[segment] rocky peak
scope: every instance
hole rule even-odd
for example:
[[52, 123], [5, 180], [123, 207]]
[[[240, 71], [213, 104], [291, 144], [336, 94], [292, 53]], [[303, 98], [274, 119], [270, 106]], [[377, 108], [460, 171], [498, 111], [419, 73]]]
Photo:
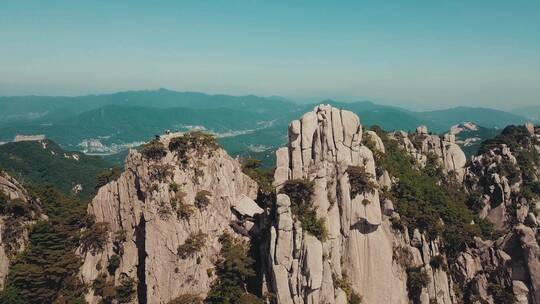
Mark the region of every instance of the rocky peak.
[[96, 196], [88, 206], [88, 213], [95, 216], [95, 221], [105, 227], [104, 244], [95, 250], [80, 250], [85, 260], [81, 270], [83, 281], [93, 287], [86, 298], [91, 303], [97, 303], [108, 296], [107, 290], [98, 286], [124, 287], [132, 291], [128, 303], [166, 303], [180, 296], [193, 296], [205, 298], [216, 276], [214, 268], [220, 257], [221, 244], [219, 239], [225, 232], [238, 239], [247, 239], [258, 231], [257, 218], [263, 210], [253, 201], [257, 194], [257, 184], [243, 173], [238, 160], [232, 158], [214, 142], [213, 138], [198, 132], [183, 134], [166, 134], [145, 145], [140, 151], [130, 150], [125, 163], [125, 170], [118, 179], [100, 188]]
[[[451, 303], [452, 294], [447, 274], [441, 269], [432, 269], [429, 262], [432, 257], [440, 255], [437, 242], [429, 241], [419, 231], [415, 231], [416, 240], [410, 240], [407, 232], [402, 233], [393, 229], [391, 221], [400, 217], [394, 210], [392, 201], [388, 199], [381, 201], [379, 190], [383, 184], [377, 182], [377, 165], [372, 151], [365, 144], [364, 136], [371, 141], [370, 146], [378, 153], [385, 153], [384, 145], [380, 137], [374, 132], [364, 132], [360, 120], [354, 113], [321, 104], [289, 125], [289, 145], [276, 151], [277, 165], [275, 176], [275, 185], [278, 190], [276, 206], [276, 217], [270, 229], [270, 242], [269, 263], [271, 287], [276, 294], [279, 303], [353, 303], [361, 297], [364, 303], [409, 303], [409, 293], [407, 289], [407, 269], [413, 266], [419, 277], [425, 274], [434, 284], [419, 289], [417, 296], [428, 302], [432, 299], [444, 303]], [[404, 145], [409, 144], [407, 134], [395, 133], [402, 136]], [[301, 195], [306, 192], [311, 193], [308, 204]], [[315, 210], [315, 216], [309, 214], [310, 209]]]
[[419, 126], [414, 133], [409, 134], [403, 131], [398, 131], [390, 133], [390, 137], [398, 141], [399, 145], [409, 153], [419, 168], [423, 168], [431, 161], [435, 161], [437, 165], [441, 168], [444, 174], [452, 176], [459, 182], [463, 181], [465, 172], [464, 168], [466, 163], [466, 156], [459, 146], [455, 142], [455, 134], [446, 134], [442, 137], [437, 135], [430, 134], [426, 126]]

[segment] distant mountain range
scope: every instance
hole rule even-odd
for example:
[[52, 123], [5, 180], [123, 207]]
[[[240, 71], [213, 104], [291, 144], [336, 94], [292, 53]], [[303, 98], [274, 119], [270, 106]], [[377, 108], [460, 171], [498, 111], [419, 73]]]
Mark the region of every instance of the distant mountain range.
[[511, 112], [517, 115], [520, 115], [527, 118], [528, 119], [536, 122], [540, 122], [540, 105], [538, 105], [534, 106], [520, 107], [512, 110]]
[[51, 184], [56, 186], [60, 190], [66, 193], [72, 193], [77, 194], [82, 198], [88, 198], [95, 190], [97, 183], [96, 176], [111, 166], [108, 162], [99, 157], [89, 156], [79, 152], [66, 151], [51, 140], [44, 140], [42, 141], [32, 141], [8, 143], [0, 146], [0, 169], [9, 171], [22, 182], [26, 182], [42, 184]]
[[426, 125], [431, 132], [442, 133], [447, 131], [453, 126], [469, 120], [482, 128], [496, 131], [485, 131], [481, 134], [497, 134], [496, 130], [512, 124], [521, 124], [529, 120], [539, 121], [540, 107], [517, 109], [511, 113], [487, 108], [459, 107], [434, 111], [411, 111], [398, 107], [381, 105], [366, 101], [347, 103], [329, 100], [308, 104], [298, 104], [281, 97], [211, 95], [192, 92], [178, 92], [161, 89], [152, 91], [133, 91], [110, 94], [73, 97], [46, 97], [40, 96], [0, 97], [0, 142], [10, 142], [16, 134], [43, 134], [67, 149], [99, 154], [113, 154], [139, 144], [168, 129], [184, 131], [197, 128], [216, 134], [224, 147], [233, 155], [257, 155], [263, 157], [287, 141], [287, 126], [290, 121], [320, 103], [328, 103], [341, 108], [350, 110], [358, 114], [364, 125], [378, 125], [387, 130], [413, 130], [419, 125]]

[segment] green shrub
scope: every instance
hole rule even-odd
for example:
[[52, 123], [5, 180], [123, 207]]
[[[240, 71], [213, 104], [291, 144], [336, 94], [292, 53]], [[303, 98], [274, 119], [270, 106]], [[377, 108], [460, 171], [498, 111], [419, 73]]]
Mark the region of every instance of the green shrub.
[[346, 275], [342, 275], [342, 277], [340, 278], [333, 274], [332, 277], [334, 283], [334, 287], [342, 289], [345, 293], [347, 297], [348, 303], [353, 303], [358, 304], [362, 303], [362, 297], [356, 293], [352, 289], [351, 285]]
[[189, 219], [194, 212], [194, 207], [188, 203], [182, 202], [180, 203], [179, 203], [176, 209], [177, 218], [182, 219]]
[[25, 304], [28, 302], [25, 302], [23, 298], [19, 295], [20, 291], [13, 287], [8, 287], [1, 291], [0, 292], [0, 303], [11, 304]]
[[121, 260], [119, 256], [115, 254], [114, 254], [109, 258], [107, 269], [110, 274], [113, 275], [120, 265]]
[[103, 303], [112, 303], [116, 295], [116, 291], [113, 280], [108, 280], [106, 273], [100, 273], [96, 279], [92, 283], [92, 289], [94, 290], [94, 294], [101, 297]]
[[432, 256], [429, 263], [432, 268], [435, 269], [442, 269], [443, 271], [447, 271], [448, 269], [445, 260], [443, 256], [439, 254], [439, 255]]
[[76, 255], [76, 250], [79, 245], [79, 231], [85, 226], [86, 216], [86, 205], [73, 197], [67, 196], [50, 186], [43, 187], [28, 184], [26, 187], [33, 199], [39, 199], [44, 212], [48, 217], [48, 221], [38, 221], [32, 227], [29, 234], [29, 243], [25, 251], [18, 255], [16, 259], [12, 262], [6, 282], [5, 290], [16, 291], [17, 298], [27, 304], [50, 303], [56, 301], [60, 303], [84, 303], [85, 288], [78, 276], [82, 262], [80, 256]]
[[195, 200], [194, 205], [199, 209], [203, 209], [207, 207], [210, 203], [210, 199], [207, 197], [211, 195], [210, 191], [202, 190], [200, 191], [198, 191], [195, 197]]
[[373, 175], [368, 172], [366, 172], [365, 167], [361, 166], [349, 166], [346, 172], [347, 172], [349, 176], [349, 180], [351, 187], [350, 193], [352, 199], [359, 194], [366, 192], [373, 192], [378, 186], [373, 180]]
[[151, 179], [156, 180], [162, 181], [173, 175], [174, 168], [172, 165], [168, 164], [151, 164], [149, 168], [149, 174]]
[[362, 302], [362, 296], [359, 295], [353, 291], [351, 294], [349, 301], [350, 304], [361, 304]]
[[9, 215], [13, 217], [28, 219], [33, 219], [38, 212], [38, 208], [31, 202], [26, 202], [20, 199], [14, 199], [12, 200], [7, 197], [4, 193], [0, 191], [0, 215]]
[[175, 193], [180, 190], [180, 186], [175, 182], [174, 181], [169, 184], [169, 190], [175, 192]]
[[181, 164], [185, 166], [189, 163], [188, 154], [189, 152], [193, 151], [200, 156], [205, 153], [209, 153], [212, 154], [212, 152], [218, 149], [219, 145], [216, 140], [214, 136], [204, 133], [200, 131], [193, 131], [171, 139], [169, 143], [169, 150], [177, 152]]
[[98, 222], [93, 225], [85, 230], [82, 234], [80, 242], [81, 242], [81, 246], [82, 252], [90, 252], [93, 254], [95, 254], [103, 251], [106, 245], [107, 239], [108, 239], [109, 223], [103, 222]]
[[449, 258], [455, 258], [467, 245], [473, 241], [474, 237], [480, 235], [480, 228], [471, 224], [474, 218], [473, 213], [466, 207], [467, 196], [465, 191], [454, 184], [441, 184], [441, 180], [428, 174], [423, 170], [416, 170], [413, 161], [406, 151], [400, 149], [396, 141], [389, 138], [383, 133], [382, 138], [387, 152], [382, 155], [381, 162], [383, 167], [388, 171], [391, 176], [396, 177], [398, 181], [388, 194], [395, 198], [394, 203], [403, 225], [407, 225], [409, 233], [413, 232], [415, 228], [427, 233], [429, 238], [443, 237], [444, 243], [444, 250]]
[[177, 250], [177, 254], [183, 259], [186, 259], [192, 256], [203, 248], [206, 242], [207, 235], [200, 231], [197, 233], [191, 233], [185, 241], [184, 244], [180, 245]]
[[328, 238], [328, 232], [324, 218], [318, 218], [315, 209], [309, 209], [303, 211], [300, 218], [303, 230], [318, 238], [319, 240], [324, 241]]
[[412, 267], [407, 269], [407, 287], [410, 299], [412, 299], [414, 303], [419, 303], [420, 299], [419, 299], [422, 289], [426, 287], [430, 283], [429, 277], [425, 270], [421, 267]]
[[146, 158], [156, 160], [163, 158], [167, 153], [163, 144], [159, 139], [155, 139], [142, 146], [140, 153]]
[[228, 233], [223, 233], [219, 239], [222, 247], [220, 252], [221, 260], [217, 263], [216, 268], [217, 278], [212, 285], [205, 303], [217, 304], [222, 303], [262, 303], [259, 298], [246, 292], [245, 288], [247, 281], [254, 278], [256, 274], [253, 268], [254, 260], [248, 255], [249, 249], [249, 242], [236, 239]]
[[242, 304], [262, 304], [266, 303], [262, 299], [255, 295], [250, 293], [245, 293], [240, 296], [240, 300], [239, 303]]
[[513, 293], [512, 289], [508, 287], [504, 287], [503, 285], [494, 283], [492, 283], [488, 285], [488, 290], [491, 294], [495, 303], [496, 304], [512, 304], [517, 302], [517, 301]]
[[168, 302], [168, 304], [203, 304], [203, 299], [200, 297], [196, 295], [192, 294], [183, 294]]
[[102, 172], [97, 175], [97, 182], [95, 188], [96, 189], [98, 189], [112, 181], [114, 181], [118, 179], [122, 173], [120, 168], [115, 166]]
[[431, 177], [441, 180], [443, 179], [445, 175], [440, 163], [439, 158], [435, 153], [431, 152], [430, 151], [427, 155], [427, 157], [426, 164], [423, 170], [425, 174], [426, 174]]
[[131, 302], [135, 294], [135, 280], [129, 277], [125, 276], [120, 280], [120, 285], [116, 287], [116, 299], [117, 299], [119, 303], [127, 303]]
[[303, 230], [313, 235], [323, 242], [327, 236], [327, 228], [324, 219], [317, 218], [316, 211], [312, 204], [311, 199], [314, 192], [313, 188], [314, 186], [314, 182], [303, 179], [296, 179], [292, 180], [289, 180], [284, 183], [280, 192], [289, 196], [291, 200], [291, 212], [301, 221]]
[[407, 247], [403, 246], [398, 246], [393, 248], [393, 261], [394, 261], [403, 268], [406, 269], [413, 263], [414, 259], [413, 255], [409, 249]]
[[17, 254], [20, 249], [20, 242], [22, 235], [24, 231], [24, 226], [23, 222], [19, 219], [11, 217], [7, 217], [4, 221], [4, 224], [1, 231], [1, 239], [4, 246], [5, 253], [9, 257], [13, 257]]

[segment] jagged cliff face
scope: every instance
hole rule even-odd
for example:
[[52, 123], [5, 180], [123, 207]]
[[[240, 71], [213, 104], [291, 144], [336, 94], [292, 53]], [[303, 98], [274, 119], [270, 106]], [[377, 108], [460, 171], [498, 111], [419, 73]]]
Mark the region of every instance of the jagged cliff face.
[[[524, 303], [540, 303], [540, 250], [538, 244], [538, 200], [536, 195], [527, 195], [537, 184], [540, 129], [529, 126], [517, 132], [521, 139], [506, 145], [496, 140], [490, 143], [469, 164], [451, 133], [444, 136], [430, 135], [425, 127], [419, 127], [412, 135], [402, 132], [384, 133], [363, 130], [360, 120], [354, 113], [321, 104], [289, 125], [289, 145], [276, 151], [277, 163], [273, 184], [277, 190], [275, 204], [263, 210], [254, 201], [257, 195], [257, 184], [244, 174], [239, 163], [211, 143], [178, 145], [179, 134], [164, 135], [138, 152], [131, 151], [126, 160], [125, 171], [115, 180], [102, 187], [87, 209], [96, 218], [93, 227], [102, 227], [105, 232], [104, 242], [99, 246], [81, 246], [80, 253], [84, 259], [80, 277], [91, 287], [86, 298], [89, 303], [100, 303], [113, 288], [126, 290], [130, 283], [133, 294], [127, 298], [127, 303], [167, 303], [181, 295], [194, 295], [205, 298], [217, 278], [214, 269], [221, 257], [219, 237], [225, 232], [247, 241], [256, 236], [263, 240], [259, 272], [265, 284], [261, 289], [270, 293], [277, 303], [357, 303], [361, 297], [363, 303]], [[493, 223], [500, 236], [487, 240], [471, 237], [459, 252], [449, 250], [445, 233], [432, 236], [427, 229], [408, 229], [407, 212], [400, 209], [402, 202], [394, 190], [402, 183], [381, 155], [391, 155], [402, 148], [411, 159], [416, 173], [435, 167], [439, 172], [431, 172], [436, 187], [455, 187], [455, 191], [479, 200], [470, 207], [479, 218], [467, 217], [467, 226], [485, 225], [484, 220]], [[308, 201], [297, 194], [308, 189]], [[436, 225], [454, 227], [438, 218]]]
[[4, 286], [6, 277], [8, 273], [10, 263], [16, 255], [24, 250], [28, 243], [28, 236], [30, 227], [35, 220], [39, 216], [40, 210], [38, 202], [34, 201], [23, 186], [17, 180], [0, 170], [0, 291]]
[[[84, 282], [92, 286], [96, 280], [109, 282], [115, 286], [120, 286], [131, 278], [136, 292], [131, 299], [130, 303], [167, 303], [178, 296], [188, 294], [204, 298], [215, 278], [214, 265], [218, 260], [221, 246], [218, 239], [225, 231], [244, 239], [258, 229], [254, 219], [263, 211], [253, 201], [257, 193], [257, 184], [243, 173], [238, 161], [228, 156], [221, 148], [203, 145], [185, 150], [177, 147], [172, 151], [167, 147], [179, 134], [171, 134], [154, 141], [154, 145], [163, 145], [165, 149], [146, 156], [134, 150], [130, 151], [125, 163], [125, 170], [118, 179], [102, 187], [87, 209], [88, 213], [94, 215], [97, 223], [104, 222], [108, 227], [107, 240], [103, 250], [82, 252], [85, 261], [80, 272]], [[98, 303], [104, 293], [93, 288], [87, 296], [89, 303]], [[113, 259], [119, 262], [113, 272], [107, 269]]]
[[493, 287], [509, 292], [515, 296], [516, 303], [540, 303], [540, 249], [538, 241], [540, 237], [538, 228], [539, 202], [538, 196], [540, 171], [540, 128], [528, 124], [519, 127], [508, 127], [494, 140], [486, 142], [480, 154], [473, 157], [465, 178], [465, 184], [473, 196], [477, 198], [474, 208], [478, 209], [479, 217], [490, 221], [502, 236], [495, 241], [478, 241], [460, 257], [456, 266], [463, 275], [457, 279], [468, 288], [475, 297], [494, 304]]
[[[277, 150], [277, 165], [274, 184], [278, 192], [289, 182], [301, 179], [313, 182], [314, 188], [312, 202], [318, 217], [324, 221], [328, 233], [326, 238], [317, 237], [304, 230], [299, 218], [293, 211], [295, 202], [284, 194], [277, 194], [276, 220], [271, 228], [269, 260], [272, 275], [271, 280], [279, 303], [349, 303], [357, 294], [363, 298], [363, 303], [409, 303], [406, 268], [423, 267], [431, 278], [431, 285], [421, 290], [422, 304], [437, 299], [439, 303], [452, 303], [451, 281], [443, 269], [431, 269], [429, 262], [432, 257], [440, 255], [438, 241], [429, 242], [419, 231], [415, 231], [413, 240], [409, 239], [407, 231], [403, 232], [392, 229], [391, 218], [399, 218], [390, 199], [381, 200], [379, 191], [380, 187], [391, 187], [392, 183], [388, 173], [377, 169], [372, 151], [363, 144], [363, 130], [358, 117], [351, 112], [321, 105], [289, 125], [289, 147]], [[371, 186], [358, 191], [351, 184], [350, 168], [358, 168], [369, 176]], [[375, 132], [365, 132], [380, 153], [384, 153], [384, 145]], [[457, 169], [455, 163], [451, 170]]]

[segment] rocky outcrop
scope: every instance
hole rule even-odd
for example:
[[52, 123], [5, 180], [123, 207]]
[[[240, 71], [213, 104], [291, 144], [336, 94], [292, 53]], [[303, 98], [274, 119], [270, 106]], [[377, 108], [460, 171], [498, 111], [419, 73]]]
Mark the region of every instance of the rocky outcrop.
[[[392, 228], [391, 221], [399, 218], [390, 199], [381, 200], [379, 190], [382, 185], [390, 187], [392, 182], [387, 172], [379, 170], [371, 151], [363, 142], [364, 135], [369, 139], [371, 147], [379, 153], [385, 153], [384, 144], [374, 131], [363, 132], [359, 118], [351, 112], [324, 105], [320, 105], [289, 125], [289, 140], [288, 147], [277, 150], [277, 166], [274, 184], [277, 188], [276, 218], [271, 228], [269, 261], [272, 286], [279, 303], [345, 303], [354, 295], [360, 295], [365, 303], [409, 303], [406, 268], [419, 267], [425, 270], [432, 283], [422, 290], [422, 303], [427, 303], [432, 299], [442, 303], [452, 303], [453, 295], [450, 278], [443, 268], [433, 269], [429, 261], [437, 255], [446, 260], [439, 250], [439, 241], [428, 241], [420, 232], [415, 231], [416, 238], [410, 241], [407, 230], [401, 231]], [[327, 231], [327, 238], [316, 236], [304, 230], [299, 215], [294, 213], [294, 201], [279, 191], [288, 182], [293, 182], [299, 179], [313, 181], [312, 204], [316, 210], [318, 218], [324, 221]], [[364, 181], [370, 186], [359, 191], [353, 187], [351, 166], [366, 173], [371, 181]], [[414, 148], [406, 136], [401, 136], [402, 144]], [[374, 177], [387, 175], [378, 182]]]
[[492, 223], [494, 227], [502, 236], [495, 241], [484, 241], [476, 240], [476, 246], [471, 246], [459, 258], [455, 270], [457, 281], [473, 296], [488, 303], [501, 303], [501, 297], [513, 298], [516, 303], [540, 303], [539, 288], [539, 241], [540, 237], [535, 209], [538, 195], [534, 187], [539, 182], [540, 129], [531, 125], [521, 126], [512, 126], [504, 129], [501, 135], [490, 141], [484, 142], [481, 153], [473, 157], [470, 165], [466, 168], [465, 185], [473, 198], [478, 198], [472, 207], [478, 211], [478, 216]]
[[[540, 129], [530, 125], [521, 127], [508, 127], [498, 138], [487, 143], [481, 153], [473, 157], [470, 164], [466, 169], [465, 183], [470, 192], [478, 196], [479, 205], [477, 208], [481, 209], [479, 213], [480, 218], [485, 218], [494, 224], [497, 229], [510, 229], [514, 222], [524, 223], [526, 221], [535, 227], [537, 220], [534, 211], [538, 198], [530, 195], [528, 187], [523, 187], [539, 181], [540, 177], [540, 163], [538, 155], [540, 155]], [[508, 145], [509, 141], [512, 145]]]
[[[105, 223], [108, 227], [107, 243], [101, 252], [81, 252], [85, 260], [80, 272], [83, 281], [91, 286], [97, 280], [104, 280], [117, 287], [129, 277], [136, 286], [136, 293], [130, 303], [167, 303], [178, 296], [187, 294], [205, 297], [215, 279], [214, 264], [219, 260], [220, 244], [218, 239], [226, 231], [240, 238], [247, 238], [258, 231], [257, 218], [264, 211], [253, 201], [257, 194], [257, 184], [243, 173], [239, 162], [227, 155], [224, 150], [203, 140], [188, 144], [170, 145], [181, 134], [169, 134], [151, 142], [155, 149], [130, 150], [125, 163], [125, 170], [118, 179], [102, 187], [88, 207], [88, 213], [94, 215], [97, 223]], [[86, 298], [89, 303], [99, 303], [100, 295], [92, 288]], [[106, 269], [113, 259], [117, 260], [116, 270], [110, 271]]]
[[430, 134], [426, 126], [418, 126], [415, 133], [409, 134], [403, 131], [397, 131], [389, 134], [393, 139], [397, 140], [401, 147], [407, 151], [415, 161], [419, 168], [424, 168], [432, 159], [442, 169], [443, 173], [452, 176], [459, 182], [463, 181], [465, 173], [466, 157], [464, 153], [456, 143], [454, 134], [446, 134], [442, 137]]
[[28, 235], [31, 226], [41, 213], [39, 203], [33, 200], [24, 187], [15, 179], [4, 172], [0, 171], [0, 291], [4, 286], [6, 277], [8, 273], [10, 263], [16, 255], [24, 250], [28, 243]]

